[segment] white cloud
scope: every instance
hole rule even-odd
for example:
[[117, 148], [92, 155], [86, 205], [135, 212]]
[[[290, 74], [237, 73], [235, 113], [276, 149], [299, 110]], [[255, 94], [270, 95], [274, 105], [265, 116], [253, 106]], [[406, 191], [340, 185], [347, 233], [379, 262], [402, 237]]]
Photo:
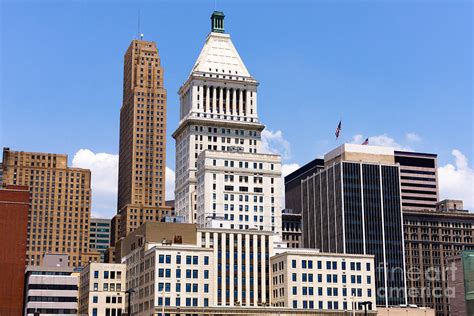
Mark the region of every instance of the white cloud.
[[118, 155], [106, 153], [95, 153], [88, 149], [80, 149], [74, 156], [72, 163], [73, 168], [74, 167], [86, 168], [91, 170], [92, 180], [92, 217], [102, 217], [111, 218], [116, 212], [116, 206], [118, 178]]
[[[88, 149], [80, 149], [74, 156], [72, 163], [73, 167], [85, 168], [91, 170], [92, 180], [92, 217], [98, 217], [111, 218], [117, 213], [117, 198], [118, 176], [118, 163], [119, 157], [117, 154], [101, 153], [95, 153]], [[166, 199], [174, 199], [174, 188], [175, 174], [172, 169], [166, 167]]]
[[407, 141], [413, 143], [422, 141], [421, 140], [421, 138], [418, 134], [411, 132], [410, 133], [406, 133], [405, 137]]
[[454, 164], [447, 164], [444, 166], [438, 168], [439, 183], [440, 189], [440, 195], [441, 199], [460, 199], [464, 201], [464, 209], [474, 210], [474, 170], [469, 166], [467, 157], [458, 150], [455, 149], [451, 152], [454, 157]]
[[284, 138], [281, 129], [274, 132], [270, 130], [266, 129], [262, 131], [261, 135], [263, 148], [263, 152], [269, 153], [280, 154], [283, 160], [287, 160], [291, 158], [291, 149], [290, 143]]
[[292, 164], [283, 164], [281, 168], [283, 178], [296, 170], [300, 167], [299, 164], [295, 163], [290, 163]]
[[[392, 138], [386, 134], [381, 135], [368, 137], [369, 139], [369, 145], [377, 146], [390, 147], [395, 148], [393, 149], [400, 150], [411, 151], [412, 149], [408, 146], [402, 145], [397, 142]], [[362, 135], [358, 134], [353, 136], [351, 143], [358, 144], [360, 144], [367, 138]]]
[[174, 199], [175, 179], [175, 173], [171, 168], [167, 167], [166, 168], [166, 187], [165, 185], [166, 193], [166, 200], [172, 200]]

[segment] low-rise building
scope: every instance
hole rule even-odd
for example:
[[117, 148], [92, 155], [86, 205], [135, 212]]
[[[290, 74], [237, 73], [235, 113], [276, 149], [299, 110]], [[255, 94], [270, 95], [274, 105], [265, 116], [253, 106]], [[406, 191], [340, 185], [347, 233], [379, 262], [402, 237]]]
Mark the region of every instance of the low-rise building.
[[76, 315], [78, 305], [77, 301], [78, 293], [78, 277], [74, 272], [73, 268], [69, 267], [68, 254], [46, 254], [43, 258], [41, 266], [29, 266], [26, 268], [25, 283], [25, 300], [24, 315], [28, 316], [32, 316], [39, 312], [40, 315], [55, 314], [71, 314]]
[[126, 266], [122, 264], [99, 263], [91, 262], [83, 268], [80, 274], [79, 299], [79, 315], [87, 315], [96, 316], [100, 315], [109, 316], [121, 316], [125, 306], [125, 292]]
[[270, 258], [273, 253], [273, 238], [279, 238], [274, 232], [255, 230], [236, 230], [212, 228], [197, 228], [196, 224], [166, 223], [147, 222], [118, 243], [122, 257], [122, 262], [127, 264], [127, 288], [136, 291], [132, 295], [132, 312], [138, 315], [148, 315], [156, 309], [163, 308], [168, 312], [178, 308], [208, 308], [221, 306], [236, 307], [256, 307], [270, 304]]
[[272, 274], [271, 278], [272, 290], [272, 305], [277, 306], [296, 309], [337, 310], [364, 310], [362, 303], [367, 302], [369, 310], [376, 310], [375, 276], [374, 255], [322, 253], [314, 249], [289, 249], [270, 258]]
[[287, 248], [301, 248], [301, 241], [302, 235], [301, 224], [302, 218], [301, 213], [297, 213], [292, 209], [282, 209], [282, 241], [286, 244]]

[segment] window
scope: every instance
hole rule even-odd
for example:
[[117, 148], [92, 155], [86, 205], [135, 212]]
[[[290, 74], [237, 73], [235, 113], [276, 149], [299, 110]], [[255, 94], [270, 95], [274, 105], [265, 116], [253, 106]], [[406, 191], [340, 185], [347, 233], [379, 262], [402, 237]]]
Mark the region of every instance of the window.
[[190, 265], [192, 261], [192, 257], [190, 256], [186, 256], [186, 264]]
[[160, 263], [164, 263], [164, 255], [159, 255], [159, 259], [158, 262]]
[[98, 291], [98, 283], [94, 283], [94, 288], [93, 286], [94, 290], [94, 291]]
[[209, 284], [204, 284], [204, 292], [207, 293], [209, 292]]
[[97, 279], [98, 279], [99, 275], [99, 271], [94, 271], [94, 278]]
[[171, 255], [166, 255], [166, 260], [164, 261], [168, 264], [172, 263], [171, 262]]
[[98, 296], [93, 296], [93, 303], [98, 303]]
[[297, 305], [297, 300], [293, 300], [293, 308], [295, 308], [296, 310], [298, 303]]
[[176, 278], [181, 278], [181, 269], [177, 269], [176, 272]]
[[209, 265], [209, 256], [205, 256], [204, 259], [204, 265]]
[[176, 258], [176, 264], [181, 264], [181, 255], [177, 255]]
[[103, 285], [103, 289], [104, 291], [108, 291], [108, 283], [104, 283]]
[[296, 260], [292, 260], [292, 268], [296, 268]]
[[181, 284], [180, 283], [176, 283], [176, 292], [180, 292], [181, 290]]
[[104, 271], [104, 279], [108, 279], [109, 277], [109, 271]]
[[[204, 279], [209, 279], [209, 270], [204, 270]], [[197, 273], [197, 270], [196, 271]]]
[[92, 311], [92, 316], [97, 316], [97, 311], [98, 313], [97, 308], [93, 308]]

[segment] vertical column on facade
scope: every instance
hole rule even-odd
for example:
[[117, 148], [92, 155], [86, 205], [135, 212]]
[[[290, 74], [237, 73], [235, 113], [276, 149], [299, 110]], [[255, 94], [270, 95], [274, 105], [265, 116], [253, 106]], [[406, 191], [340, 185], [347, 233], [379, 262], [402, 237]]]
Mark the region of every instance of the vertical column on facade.
[[231, 101], [230, 96], [231, 98], [230, 94], [230, 90], [228, 87], [226, 90], [226, 107], [224, 113], [227, 114], [230, 110], [231, 103], [230, 103]]
[[261, 284], [262, 290], [261, 288], [262, 296], [262, 302], [270, 303], [270, 299], [269, 298], [267, 302], [266, 293], [266, 254], [265, 239], [266, 235], [261, 235], [260, 237], [261, 251], [261, 270], [262, 280]]
[[204, 111], [202, 112], [204, 112], [208, 111], [209, 107], [209, 103], [210, 93], [209, 95], [210, 91], [209, 86], [207, 86], [205, 87], [206, 91], [206, 97], [205, 101], [203, 105], [204, 107]]
[[213, 279], [214, 287], [214, 291], [215, 305], [217, 305], [218, 301], [218, 294], [217, 296], [218, 290], [218, 251], [217, 242], [218, 234], [217, 232], [213, 232], [212, 235], [213, 235], [214, 263], [214, 281]]
[[253, 93], [253, 103], [252, 107], [253, 111], [252, 115], [253, 117], [257, 117], [257, 92], [255, 88], [255, 91]]
[[217, 102], [216, 97], [217, 88], [215, 87], [211, 87], [212, 91], [213, 91], [212, 94], [213, 98], [211, 99], [213, 100], [211, 109], [211, 113], [215, 113], [216, 111]]
[[246, 284], [246, 288], [245, 295], [246, 306], [250, 306], [250, 265], [248, 264], [250, 261], [250, 236], [249, 234], [245, 234], [245, 261], [246, 259], [245, 266], [246, 279], [245, 277]]
[[259, 288], [258, 279], [258, 251], [257, 253], [258, 247], [258, 236], [254, 234], [252, 237], [253, 237], [253, 258], [252, 262], [253, 266], [253, 281], [254, 279], [253, 286], [253, 303], [255, 304], [258, 299], [258, 286]]
[[239, 91], [239, 103], [237, 109], [237, 113], [240, 117], [242, 115], [243, 107], [243, 90], [239, 89], [241, 90], [237, 90]]
[[242, 234], [239, 233], [237, 236], [237, 264], [238, 268], [237, 272], [238, 276], [238, 289], [237, 293], [238, 297], [234, 298], [242, 304]]
[[238, 89], [234, 89], [233, 92], [233, 114], [234, 116], [237, 115], [237, 109], [239, 100], [238, 98], [239, 94], [239, 90]]
[[[385, 303], [387, 307], [388, 305], [388, 294], [389, 296], [387, 277], [387, 269], [392, 268], [387, 265], [386, 252], [385, 230], [384, 213], [383, 187], [382, 182], [382, 173], [381, 166], [379, 163], [379, 186], [380, 194], [381, 208], [382, 230], [383, 253], [383, 257], [384, 263], [383, 261], [385, 285], [384, 283], [385, 289]], [[364, 247], [364, 251], [365, 253], [365, 249]]]
[[221, 281], [222, 287], [221, 285], [222, 301], [222, 305], [226, 305], [227, 298], [226, 295], [226, 280], [227, 276], [226, 261], [226, 237], [227, 239], [226, 233], [221, 233], [221, 240], [222, 250], [221, 254], [222, 258], [221, 275]]
[[215, 109], [217, 110], [216, 113], [219, 114], [223, 113], [223, 97], [224, 89], [220, 87], [219, 88], [219, 96], [217, 100], [218, 107]]
[[191, 100], [190, 109], [190, 113], [191, 111], [193, 112], [195, 111], [197, 107], [198, 97], [199, 92], [198, 90], [198, 86], [194, 85], [195, 86], [192, 86]]
[[234, 306], [235, 297], [234, 296], [234, 266], [234, 254], [236, 251], [234, 243], [235, 233], [230, 233], [229, 236], [229, 280], [230, 278], [229, 286], [230, 300], [229, 298], [230, 304], [230, 306]]
[[360, 180], [361, 196], [362, 216], [362, 226], [363, 242], [363, 246], [364, 254], [366, 254], [366, 244], [365, 225], [365, 214], [364, 197], [364, 193], [363, 174], [363, 167], [362, 163], [359, 164], [360, 170]]

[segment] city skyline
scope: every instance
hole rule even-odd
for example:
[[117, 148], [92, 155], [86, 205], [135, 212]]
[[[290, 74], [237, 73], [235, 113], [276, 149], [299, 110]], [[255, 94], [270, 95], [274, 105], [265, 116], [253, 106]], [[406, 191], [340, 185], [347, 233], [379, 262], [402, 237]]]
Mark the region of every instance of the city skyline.
[[[412, 15], [402, 17], [406, 4], [385, 3], [375, 6], [300, 2], [309, 9], [304, 12], [283, 2], [271, 8], [272, 18], [261, 18], [265, 1], [254, 4], [248, 13], [231, 1], [217, 6], [227, 14], [226, 26], [251, 73], [263, 83], [259, 90], [260, 116], [268, 131], [262, 137], [267, 150], [281, 153], [286, 173], [323, 154], [343, 142], [361, 142], [368, 137], [371, 144], [395, 146], [399, 149], [408, 149], [439, 154], [441, 198], [464, 198], [466, 209], [473, 209], [472, 192], [472, 147], [472, 73], [468, 70], [472, 47], [462, 44], [462, 40], [473, 41], [469, 27], [462, 31], [463, 22], [469, 24], [469, 13], [462, 13], [463, 2], [452, 6], [418, 4], [410, 7]], [[137, 32], [136, 17], [141, 9], [141, 30], [147, 40], [156, 41], [165, 69], [165, 87], [168, 91], [167, 167], [174, 171], [174, 141], [170, 134], [178, 126], [179, 102], [177, 92], [180, 85], [184, 83], [209, 29], [208, 17], [213, 8], [211, 2], [200, 6], [188, 17], [172, 16], [179, 8], [166, 2], [155, 5], [144, 3], [136, 6], [136, 15], [127, 3], [114, 7], [109, 17], [99, 16], [106, 6], [98, 5], [98, 13], [92, 14], [81, 4], [57, 6], [47, 14], [58, 14], [55, 21], [41, 21], [39, 14], [30, 12], [36, 5], [24, 6], [20, 15], [20, 5], [7, 3], [2, 6], [9, 15], [2, 21], [23, 36], [15, 37], [14, 31], [4, 32], [4, 43], [14, 43], [3, 53], [2, 66], [5, 70], [3, 83], [1, 145], [16, 150], [67, 153], [73, 166], [93, 169], [93, 214], [109, 218], [116, 213], [116, 178], [113, 174], [118, 154], [118, 119], [121, 103], [121, 65], [127, 45]], [[99, 34], [69, 27], [83, 24], [68, 21], [67, 9], [83, 10], [93, 26], [98, 26], [101, 18], [111, 23], [129, 13], [125, 22], [115, 32], [103, 25], [104, 33]], [[42, 48], [24, 64], [22, 48], [29, 42], [31, 46], [41, 39], [59, 39]], [[339, 141], [334, 141], [334, 129], [342, 118], [342, 133]], [[31, 126], [35, 133], [11, 131], [20, 124]], [[175, 190], [171, 171], [167, 175], [167, 194]], [[31, 94], [19, 94], [17, 88], [32, 83]], [[461, 196], [452, 196], [450, 190], [459, 189], [459, 180], [465, 188]], [[72, 126], [64, 134], [47, 125]], [[68, 69], [77, 70], [68, 80], [58, 80], [57, 76], [67, 75]], [[364, 12], [367, 21], [362, 22], [352, 10]], [[443, 21], [443, 28], [434, 22], [441, 16], [452, 18]], [[377, 38], [383, 30], [394, 42]], [[175, 24], [173, 28], [162, 27], [156, 20]], [[339, 20], [346, 22], [346, 27], [338, 25], [335, 13], [340, 13]], [[374, 23], [380, 23], [381, 30], [373, 31]], [[410, 26], [416, 26], [418, 32], [408, 33]], [[78, 43], [69, 42], [73, 36], [79, 36]], [[325, 24], [332, 26], [326, 33], [322, 32]], [[21, 18], [22, 27], [11, 17]], [[452, 184], [445, 181], [447, 174], [452, 180]], [[360, 24], [346, 28], [352, 21]], [[35, 112], [41, 105], [46, 111]], [[50, 83], [45, 88], [39, 80]], [[54, 57], [57, 63], [48, 67]], [[374, 47], [366, 47], [372, 39]], [[383, 111], [379, 108], [381, 102], [385, 103]], [[284, 19], [286, 27], [277, 22]], [[51, 71], [43, 80], [45, 70]], [[315, 13], [317, 18], [307, 20]], [[416, 17], [427, 23], [422, 25]], [[351, 47], [344, 46], [344, 39]], [[72, 84], [65, 87], [63, 81]], [[48, 54], [55, 51], [59, 56]], [[434, 56], [422, 55], [429, 52]]]

